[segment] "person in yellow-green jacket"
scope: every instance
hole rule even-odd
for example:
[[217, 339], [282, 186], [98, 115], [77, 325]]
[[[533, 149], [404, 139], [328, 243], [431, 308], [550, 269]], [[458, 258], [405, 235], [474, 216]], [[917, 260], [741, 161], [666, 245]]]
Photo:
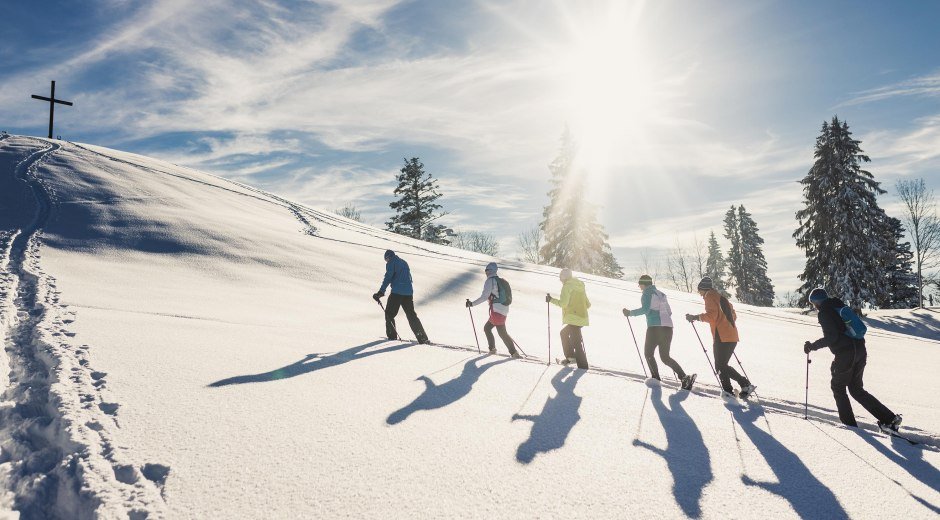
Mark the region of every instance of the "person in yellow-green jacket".
[[573, 276], [570, 269], [565, 268], [559, 273], [559, 278], [563, 285], [559, 299], [553, 298], [550, 294], [546, 294], [546, 302], [562, 307], [564, 327], [560, 331], [561, 340], [565, 358], [557, 361], [566, 365], [576, 361], [578, 368], [589, 369], [588, 365], [581, 332], [581, 328], [589, 325], [588, 310], [591, 304], [586, 294], [584, 283]]

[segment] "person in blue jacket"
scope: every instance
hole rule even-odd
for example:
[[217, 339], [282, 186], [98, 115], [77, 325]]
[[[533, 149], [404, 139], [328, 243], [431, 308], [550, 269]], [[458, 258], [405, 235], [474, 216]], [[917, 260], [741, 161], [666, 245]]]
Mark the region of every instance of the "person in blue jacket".
[[399, 257], [391, 250], [387, 250], [384, 255], [386, 266], [386, 273], [379, 291], [372, 296], [378, 303], [384, 295], [387, 287], [391, 286], [391, 292], [385, 308], [386, 326], [387, 337], [392, 340], [400, 339], [394, 322], [400, 308], [403, 309], [413, 332], [419, 344], [428, 344], [429, 341], [422, 324], [414, 309], [412, 279], [408, 263]]
[[654, 354], [657, 347], [663, 363], [672, 369], [680, 380], [683, 389], [690, 389], [695, 380], [696, 374], [687, 375], [676, 361], [670, 357], [670, 351], [673, 334], [673, 323], [671, 317], [671, 309], [665, 294], [661, 292], [653, 285], [652, 278], [648, 275], [643, 275], [639, 278], [638, 285], [642, 292], [641, 297], [641, 307], [633, 310], [623, 309], [623, 314], [628, 317], [646, 315], [647, 325], [644, 352], [653, 379], [660, 380], [660, 376]]

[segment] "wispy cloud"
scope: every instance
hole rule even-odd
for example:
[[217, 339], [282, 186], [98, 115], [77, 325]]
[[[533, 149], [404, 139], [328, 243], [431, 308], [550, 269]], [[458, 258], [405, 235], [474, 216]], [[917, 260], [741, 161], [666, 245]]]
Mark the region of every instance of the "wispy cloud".
[[917, 96], [940, 96], [940, 70], [932, 73], [903, 81], [886, 86], [854, 93], [851, 98], [838, 104], [833, 108], [838, 108], [875, 102], [898, 97]]

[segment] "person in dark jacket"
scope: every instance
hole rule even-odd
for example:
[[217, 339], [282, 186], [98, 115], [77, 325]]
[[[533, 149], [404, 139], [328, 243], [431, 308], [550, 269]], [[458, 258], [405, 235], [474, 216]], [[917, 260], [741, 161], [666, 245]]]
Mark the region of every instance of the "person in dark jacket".
[[622, 313], [627, 317], [646, 315], [647, 325], [644, 349], [644, 355], [650, 369], [651, 377], [656, 380], [661, 380], [654, 354], [658, 346], [661, 361], [675, 372], [680, 381], [683, 389], [691, 389], [696, 374], [687, 375], [677, 361], [670, 357], [671, 342], [673, 337], [673, 323], [671, 317], [671, 310], [666, 295], [657, 289], [649, 275], [643, 274], [638, 281], [638, 285], [642, 292], [641, 297], [641, 308], [631, 310], [624, 308]]
[[901, 422], [901, 415], [896, 415], [882, 403], [863, 388], [863, 376], [867, 358], [867, 352], [864, 339], [854, 339], [845, 334], [846, 325], [839, 313], [840, 309], [846, 306], [842, 300], [829, 296], [824, 288], [816, 288], [810, 293], [809, 300], [818, 310], [818, 320], [823, 332], [824, 336], [816, 341], [805, 341], [804, 348], [805, 354], [828, 346], [834, 356], [831, 368], [831, 386], [841, 422], [848, 426], [857, 427], [857, 423], [846, 391], [870, 413], [877, 418], [879, 428], [897, 431]]
[[391, 292], [385, 308], [386, 326], [387, 337], [392, 340], [400, 339], [394, 321], [400, 308], [404, 310], [410, 326], [419, 344], [426, 344], [430, 342], [414, 309], [412, 279], [408, 263], [399, 257], [391, 250], [387, 250], [384, 255], [386, 266], [386, 273], [379, 291], [372, 296], [378, 303], [384, 295], [386, 287], [391, 286]]

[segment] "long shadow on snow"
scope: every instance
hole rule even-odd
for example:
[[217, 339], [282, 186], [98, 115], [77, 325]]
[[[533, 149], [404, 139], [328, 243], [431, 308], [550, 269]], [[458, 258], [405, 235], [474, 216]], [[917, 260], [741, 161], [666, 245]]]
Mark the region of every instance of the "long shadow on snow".
[[[479, 272], [469, 270], [465, 270], [451, 277], [451, 278], [436, 286], [431, 290], [424, 299], [425, 302], [435, 301], [447, 296], [452, 297], [459, 290], [469, 285], [472, 280], [476, 278], [484, 279]], [[474, 297], [472, 290], [468, 297]]]
[[687, 516], [698, 519], [702, 514], [700, 502], [704, 489], [713, 479], [709, 452], [704, 442], [701, 432], [681, 404], [690, 394], [686, 391], [680, 391], [668, 396], [669, 405], [668, 409], [662, 399], [662, 388], [658, 385], [651, 385], [652, 403], [666, 434], [667, 447], [663, 449], [637, 439], [633, 441], [633, 445], [645, 448], [664, 458], [673, 477], [673, 492], [676, 502]]
[[544, 453], [561, 448], [575, 425], [580, 419], [579, 408], [583, 398], [574, 394], [574, 389], [579, 378], [585, 374], [584, 370], [569, 368], [564, 368], [553, 377], [551, 383], [556, 391], [556, 396], [547, 399], [540, 414], [536, 415], [529, 415], [513, 414], [512, 420], [527, 420], [532, 421], [532, 428], [529, 438], [518, 447], [516, 457], [519, 462], [526, 464], [531, 463], [539, 453]]
[[912, 316], [908, 317], [902, 317], [898, 316], [890, 317], [877, 317], [867, 316], [864, 321], [868, 323], [869, 325], [879, 329], [929, 339], [935, 339], [940, 337], [940, 320], [928, 312], [933, 313], [937, 312], [926, 309], [919, 309], [912, 312]]
[[849, 518], [846, 512], [830, 489], [815, 477], [798, 456], [768, 433], [759, 428], [756, 423], [762, 412], [756, 407], [743, 409], [737, 406], [726, 405], [739, 425], [764, 458], [776, 477], [777, 482], [766, 482], [756, 481], [745, 474], [741, 478], [745, 485], [759, 487], [789, 501], [794, 510], [800, 518], [817, 518], [836, 519]]
[[[893, 451], [882, 444], [869, 432], [855, 429], [855, 433], [888, 459], [898, 465], [912, 476], [933, 490], [940, 492], [940, 471], [923, 458], [923, 446], [913, 446], [901, 439], [891, 437]], [[911, 494], [917, 500], [936, 513], [940, 513], [939, 507]]]
[[378, 340], [324, 356], [316, 353], [307, 355], [303, 359], [291, 364], [265, 373], [236, 376], [220, 380], [206, 386], [213, 387], [218, 387], [236, 384], [268, 382], [286, 379], [322, 369], [336, 366], [370, 356], [408, 348], [411, 344], [402, 344], [394, 345], [380, 349], [363, 352], [367, 349], [387, 342], [390, 340]]
[[386, 421], [390, 426], [403, 422], [412, 414], [420, 410], [432, 410], [442, 408], [454, 403], [469, 394], [473, 386], [485, 371], [495, 366], [513, 360], [509, 357], [486, 365], [478, 366], [477, 362], [487, 357], [487, 355], [480, 355], [466, 362], [462, 371], [458, 377], [439, 385], [435, 384], [430, 378], [424, 375], [417, 378], [425, 383], [425, 390], [410, 404], [390, 414]]

